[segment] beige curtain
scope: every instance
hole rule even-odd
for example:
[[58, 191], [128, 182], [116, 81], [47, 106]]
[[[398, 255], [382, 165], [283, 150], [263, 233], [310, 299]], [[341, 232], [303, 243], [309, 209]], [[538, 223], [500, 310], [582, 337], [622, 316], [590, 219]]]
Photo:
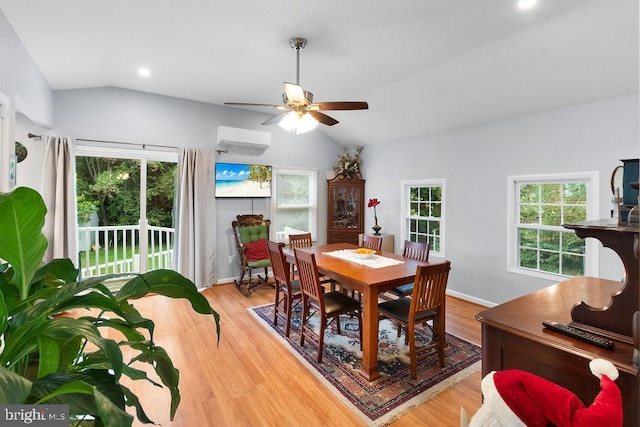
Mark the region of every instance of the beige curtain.
[[44, 146], [44, 167], [42, 177], [41, 193], [47, 209], [43, 231], [49, 243], [44, 261], [47, 262], [57, 258], [69, 258], [77, 268], [78, 264], [75, 180], [75, 165], [74, 144], [71, 139], [52, 136], [44, 136], [43, 140]]
[[202, 289], [210, 286], [217, 281], [215, 245], [216, 240], [214, 183], [215, 179], [215, 153], [192, 149], [181, 149], [178, 161], [178, 184], [176, 224], [175, 263], [177, 271], [194, 282], [198, 288]]

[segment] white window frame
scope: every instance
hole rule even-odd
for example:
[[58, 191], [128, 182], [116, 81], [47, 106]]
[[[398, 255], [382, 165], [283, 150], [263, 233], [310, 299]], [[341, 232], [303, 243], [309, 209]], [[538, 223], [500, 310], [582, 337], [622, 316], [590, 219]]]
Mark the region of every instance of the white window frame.
[[[314, 240], [317, 240], [318, 234], [317, 217], [318, 219], [318, 170], [312, 169], [272, 167], [272, 178], [273, 190], [271, 200], [270, 218], [271, 222], [271, 237], [276, 241], [288, 243], [288, 236], [283, 233], [277, 233], [279, 221], [278, 212], [280, 209], [293, 208], [307, 208], [309, 211], [308, 221], [310, 230], [300, 230], [298, 231], [310, 232]], [[277, 194], [278, 178], [280, 174], [294, 174], [307, 176], [309, 179], [309, 203], [306, 205], [288, 205], [284, 207], [279, 206], [277, 198]]]
[[430, 248], [430, 255], [445, 258], [446, 226], [446, 181], [443, 177], [437, 179], [409, 180], [401, 180], [401, 236], [403, 236], [403, 240], [408, 239], [408, 233], [409, 231], [407, 227], [409, 220], [419, 218], [410, 216], [409, 199], [410, 189], [416, 187], [440, 187], [442, 196], [441, 205], [441, 214], [440, 218], [434, 219], [440, 221], [440, 247], [437, 252], [434, 248]]
[[[599, 213], [599, 172], [578, 172], [573, 173], [544, 174], [512, 176], [508, 176], [507, 219], [507, 271], [515, 273], [556, 281], [565, 280], [570, 276], [522, 268], [518, 264], [519, 257], [518, 226], [518, 217], [520, 197], [518, 191], [518, 184], [550, 184], [582, 182], [586, 184], [586, 221], [598, 219]], [[598, 242], [593, 239], [585, 239], [585, 275], [599, 277], [599, 259]], [[559, 227], [564, 232], [574, 233], [573, 231]], [[538, 229], [548, 229], [542, 226]]]

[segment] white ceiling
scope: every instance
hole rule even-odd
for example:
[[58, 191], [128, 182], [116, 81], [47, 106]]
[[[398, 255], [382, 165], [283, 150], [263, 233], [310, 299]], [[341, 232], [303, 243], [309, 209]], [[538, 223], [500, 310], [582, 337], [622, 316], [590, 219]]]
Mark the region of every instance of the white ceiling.
[[[296, 81], [295, 52], [288, 44], [289, 37], [300, 36], [308, 38], [308, 46], [301, 51], [300, 84], [313, 93], [315, 101], [369, 101], [368, 111], [330, 112], [341, 123], [321, 130], [345, 145], [369, 145], [385, 143], [429, 133], [637, 92], [639, 55], [638, 0], [540, 0], [535, 8], [525, 12], [516, 8], [517, 0], [328, 0], [311, 2], [299, 0], [241, 0], [231, 1], [195, 0], [0, 0], [0, 7], [54, 90], [112, 86], [218, 104], [228, 101], [241, 102], [280, 103], [283, 81]], [[152, 76], [141, 80], [135, 71], [142, 66], [150, 68]]]

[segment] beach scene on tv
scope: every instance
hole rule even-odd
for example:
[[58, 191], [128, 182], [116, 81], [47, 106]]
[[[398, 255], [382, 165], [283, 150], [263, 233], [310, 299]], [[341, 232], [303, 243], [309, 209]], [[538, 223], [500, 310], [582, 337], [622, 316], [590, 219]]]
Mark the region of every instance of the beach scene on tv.
[[271, 197], [271, 186], [272, 170], [271, 166], [246, 164], [216, 163], [215, 184], [215, 197]]

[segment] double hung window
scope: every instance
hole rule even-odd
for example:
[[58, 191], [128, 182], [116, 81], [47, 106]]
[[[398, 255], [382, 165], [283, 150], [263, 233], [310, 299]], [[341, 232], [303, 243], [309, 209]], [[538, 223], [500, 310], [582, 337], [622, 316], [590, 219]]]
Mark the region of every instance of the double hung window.
[[587, 221], [595, 218], [597, 211], [594, 192], [597, 175], [593, 173], [577, 174], [547, 175], [509, 177], [510, 210], [509, 221], [509, 240], [510, 244], [509, 257], [509, 271], [553, 279], [563, 278], [586, 274], [593, 275], [597, 266], [589, 246], [571, 230], [564, 228], [562, 224]]
[[445, 229], [444, 225], [445, 215], [445, 183], [444, 179], [433, 180], [401, 181], [402, 193], [403, 219], [402, 234], [406, 240], [429, 243], [431, 255], [444, 256], [444, 245]]
[[310, 232], [315, 240], [317, 233], [317, 180], [318, 172], [314, 170], [294, 169], [274, 168], [272, 174], [274, 189], [271, 201], [271, 235], [277, 241], [288, 242], [288, 235], [303, 232]]

